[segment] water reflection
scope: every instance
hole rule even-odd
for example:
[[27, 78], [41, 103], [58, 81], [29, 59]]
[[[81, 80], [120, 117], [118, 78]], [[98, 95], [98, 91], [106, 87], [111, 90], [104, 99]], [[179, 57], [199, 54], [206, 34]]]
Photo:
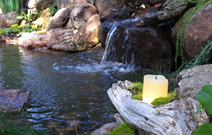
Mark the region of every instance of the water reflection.
[[8, 88], [15, 89], [21, 88], [23, 85], [21, 81], [21, 79], [24, 75], [21, 66], [22, 66], [21, 59], [21, 52], [20, 54], [19, 49], [16, 45], [16, 47], [4, 46], [2, 44], [0, 48], [4, 47], [3, 48], [5, 49], [1, 49], [0, 52], [1, 57], [0, 58], [0, 79], [1, 83], [0, 83], [1, 88], [8, 89]]
[[77, 53], [70, 53], [45, 50], [30, 50], [20, 49], [16, 46], [3, 45], [0, 49], [0, 62], [1, 60], [0, 69], [1, 74], [0, 77], [0, 87], [4, 89], [18, 89], [22, 88], [31, 91], [30, 99], [25, 108], [20, 114], [16, 114], [23, 122], [31, 124], [37, 129], [44, 130], [49, 133], [56, 134], [62, 132], [66, 134], [76, 134], [75, 127], [77, 124], [78, 133], [85, 134], [99, 127], [104, 123], [114, 121], [113, 116], [114, 112], [116, 112], [107, 95], [106, 91], [111, 85], [113, 83], [117, 81], [116, 77], [118, 73], [115, 69], [106, 66], [102, 68], [99, 64], [104, 50], [102, 49], [95, 49], [87, 52]]

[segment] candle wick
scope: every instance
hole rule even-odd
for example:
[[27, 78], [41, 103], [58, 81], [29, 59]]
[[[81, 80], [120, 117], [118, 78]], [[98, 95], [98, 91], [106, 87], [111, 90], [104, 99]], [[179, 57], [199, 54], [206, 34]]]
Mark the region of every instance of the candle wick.
[[157, 76], [154, 78], [157, 79]]

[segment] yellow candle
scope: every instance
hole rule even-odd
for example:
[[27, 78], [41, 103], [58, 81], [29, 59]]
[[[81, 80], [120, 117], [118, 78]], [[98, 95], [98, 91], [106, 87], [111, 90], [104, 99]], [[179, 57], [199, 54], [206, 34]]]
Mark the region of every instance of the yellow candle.
[[144, 76], [143, 89], [143, 101], [147, 103], [151, 104], [152, 101], [157, 98], [162, 97], [167, 97], [168, 95], [168, 81], [164, 76], [160, 75], [146, 75]]

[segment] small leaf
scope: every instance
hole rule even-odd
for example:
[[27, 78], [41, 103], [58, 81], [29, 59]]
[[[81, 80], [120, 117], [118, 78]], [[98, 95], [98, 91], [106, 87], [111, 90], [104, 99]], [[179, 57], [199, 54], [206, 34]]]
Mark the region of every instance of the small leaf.
[[199, 127], [196, 131], [194, 131], [193, 135], [212, 135], [212, 124], [203, 124], [203, 125]]
[[21, 16], [17, 16], [16, 19], [22, 20], [24, 18]]
[[197, 109], [195, 113], [194, 113], [192, 117], [193, 117], [198, 113], [201, 111], [202, 107], [202, 105], [200, 104]]
[[202, 92], [201, 90], [197, 95], [197, 99], [200, 103], [211, 116], [212, 114], [212, 85], [206, 85], [202, 88]]

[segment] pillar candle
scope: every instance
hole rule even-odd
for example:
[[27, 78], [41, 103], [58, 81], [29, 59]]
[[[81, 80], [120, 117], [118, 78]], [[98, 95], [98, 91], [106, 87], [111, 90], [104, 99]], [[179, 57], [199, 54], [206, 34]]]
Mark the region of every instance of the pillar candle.
[[146, 75], [144, 76], [143, 89], [143, 102], [145, 102], [151, 104], [152, 101], [157, 98], [162, 97], [167, 97], [168, 95], [168, 81], [164, 76], [160, 75]]

